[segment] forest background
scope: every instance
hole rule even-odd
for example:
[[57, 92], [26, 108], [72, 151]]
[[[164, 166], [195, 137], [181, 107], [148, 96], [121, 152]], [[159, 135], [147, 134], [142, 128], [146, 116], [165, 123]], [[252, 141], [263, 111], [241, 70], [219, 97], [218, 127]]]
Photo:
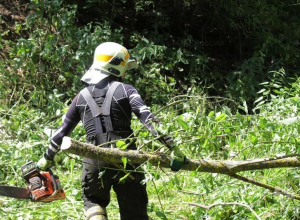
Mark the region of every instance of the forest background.
[[[84, 0], [30, 0], [1, 0], [0, 5], [0, 179], [1, 185], [26, 186], [20, 171], [21, 166], [30, 160], [37, 161], [48, 146], [51, 134], [59, 126], [71, 100], [83, 87], [79, 79], [92, 63], [94, 48], [102, 42], [113, 41], [124, 45], [139, 62], [139, 69], [128, 73], [124, 81], [135, 86], [147, 104], [162, 122], [164, 132], [172, 134], [186, 155], [192, 159], [231, 160], [248, 160], [262, 158], [275, 158], [298, 156], [300, 126], [299, 122], [300, 92], [299, 64], [300, 48], [300, 4], [298, 0], [274, 1], [192, 0], [157, 1], [121, 0], [108, 1]], [[149, 198], [149, 216], [154, 219], [299, 219], [299, 201], [274, 191], [253, 185], [222, 174], [180, 171], [176, 173], [146, 163], [143, 167], [146, 174]], [[59, 176], [67, 194], [67, 200], [46, 204], [36, 203], [0, 197], [0, 216], [4, 219], [84, 219], [80, 182], [81, 157], [60, 153], [56, 158], [55, 171]], [[299, 193], [299, 168], [268, 169], [243, 172], [242, 176], [278, 187], [284, 191], [295, 194]], [[135, 118], [133, 124], [140, 145], [151, 145], [151, 149], [157, 149], [159, 145]], [[112, 201], [108, 208], [110, 219], [119, 219], [116, 197], [112, 191]], [[84, 142], [86, 133], [78, 125], [71, 137]], [[196, 205], [214, 205], [210, 209]]]

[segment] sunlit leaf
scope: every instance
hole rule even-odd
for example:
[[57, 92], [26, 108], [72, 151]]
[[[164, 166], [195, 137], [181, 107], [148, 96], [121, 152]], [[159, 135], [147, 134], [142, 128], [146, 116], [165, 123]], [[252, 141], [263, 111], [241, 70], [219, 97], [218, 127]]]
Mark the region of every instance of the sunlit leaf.
[[261, 102], [259, 101], [263, 100], [264, 97], [262, 96], [260, 97], [254, 101], [254, 103]]
[[121, 140], [118, 140], [116, 143], [116, 145], [119, 149], [124, 150], [127, 148], [127, 143], [126, 145], [125, 141]]
[[209, 118], [212, 118], [214, 116], [215, 112], [213, 111], [211, 111], [208, 115]]
[[128, 161], [126, 157], [122, 157], [122, 161], [124, 168], [126, 168], [127, 162]]
[[225, 113], [222, 113], [218, 115], [215, 119], [215, 121], [224, 121], [226, 118], [227, 117]]
[[119, 180], [120, 183], [124, 183], [130, 174], [131, 173], [128, 173], [121, 178]]
[[251, 135], [251, 143], [255, 145], [255, 143], [256, 145], [258, 141], [258, 137], [254, 135]]
[[280, 121], [280, 123], [287, 125], [293, 124], [297, 122], [298, 121], [298, 117], [289, 117], [291, 118], [287, 118], [285, 119]]
[[260, 93], [262, 93], [266, 91], [266, 89], [261, 89], [258, 93], [257, 91], [258, 95]]
[[188, 126], [186, 122], [179, 117], [176, 119], [178, 123], [182, 126], [183, 129], [188, 130]]

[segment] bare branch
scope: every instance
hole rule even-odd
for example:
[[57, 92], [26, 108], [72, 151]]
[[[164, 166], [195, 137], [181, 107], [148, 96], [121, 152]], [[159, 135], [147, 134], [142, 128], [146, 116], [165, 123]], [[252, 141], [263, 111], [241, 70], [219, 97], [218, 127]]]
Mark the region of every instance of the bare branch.
[[181, 190], [177, 190], [180, 192], [188, 194], [196, 195], [201, 196], [205, 195], [205, 193], [199, 193], [191, 191]]
[[296, 194], [294, 194], [284, 191], [281, 189], [277, 187], [274, 187], [270, 185], [255, 181], [239, 175], [235, 174], [228, 175], [234, 178], [238, 179], [245, 182], [265, 188], [275, 193], [281, 194], [286, 196], [292, 199], [295, 199], [300, 200], [300, 196]]

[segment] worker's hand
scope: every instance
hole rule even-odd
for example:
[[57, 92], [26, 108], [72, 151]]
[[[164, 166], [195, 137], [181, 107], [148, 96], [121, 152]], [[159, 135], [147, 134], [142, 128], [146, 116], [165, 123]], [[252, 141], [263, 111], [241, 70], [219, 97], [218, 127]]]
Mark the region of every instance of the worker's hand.
[[46, 159], [44, 156], [37, 162], [37, 168], [41, 170], [46, 170], [50, 168], [53, 164], [53, 160]]
[[176, 171], [176, 172], [180, 170], [182, 168], [183, 164], [187, 163], [187, 159], [186, 157], [179, 148], [180, 147], [176, 146], [172, 149], [171, 154], [171, 164], [170, 162], [171, 169], [172, 171]]

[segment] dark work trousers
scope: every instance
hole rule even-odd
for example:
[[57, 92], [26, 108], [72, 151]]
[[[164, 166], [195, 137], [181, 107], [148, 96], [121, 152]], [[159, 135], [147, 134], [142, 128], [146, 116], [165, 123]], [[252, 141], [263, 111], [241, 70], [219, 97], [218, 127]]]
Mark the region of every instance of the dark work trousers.
[[[84, 158], [83, 161], [82, 179], [83, 197], [85, 210], [86, 210], [94, 206], [99, 205], [103, 208], [107, 207], [110, 201], [110, 193], [111, 187], [115, 191], [119, 205], [121, 220], [148, 220], [147, 209], [148, 198], [146, 188], [146, 184], [139, 183], [144, 179], [144, 173], [130, 173], [136, 178], [133, 181], [129, 176], [124, 183], [119, 183], [119, 179], [125, 175], [124, 171], [116, 170], [112, 170], [117, 169], [116, 167], [100, 161]], [[114, 168], [112, 169], [104, 168], [105, 167], [109, 167]]]

